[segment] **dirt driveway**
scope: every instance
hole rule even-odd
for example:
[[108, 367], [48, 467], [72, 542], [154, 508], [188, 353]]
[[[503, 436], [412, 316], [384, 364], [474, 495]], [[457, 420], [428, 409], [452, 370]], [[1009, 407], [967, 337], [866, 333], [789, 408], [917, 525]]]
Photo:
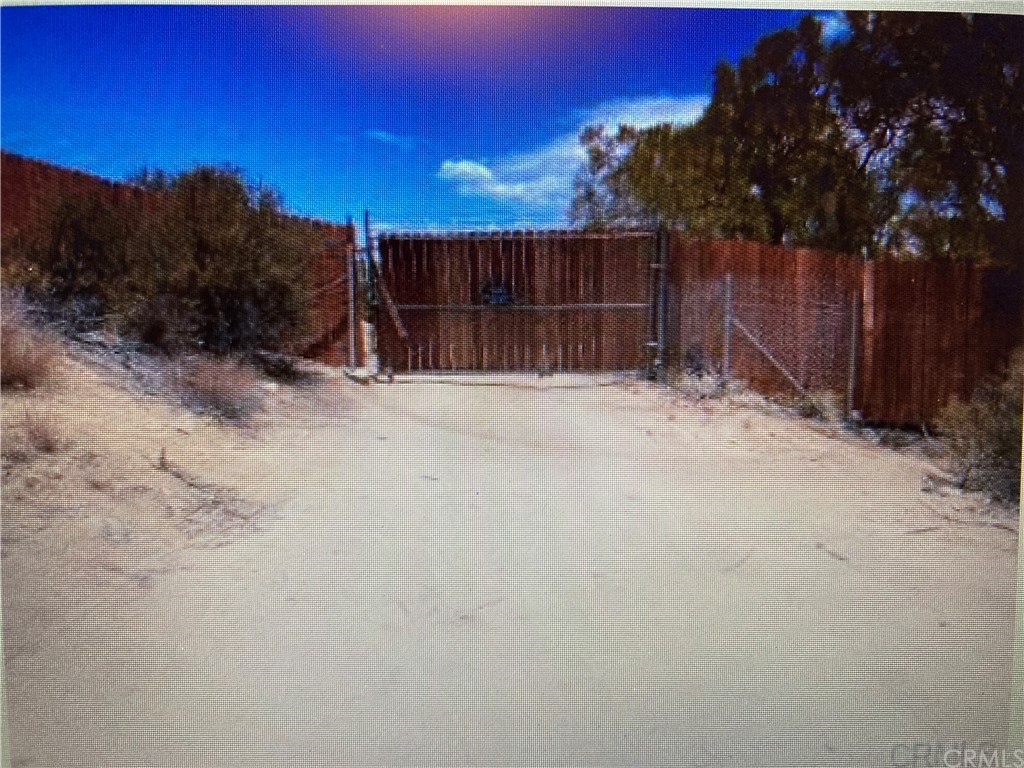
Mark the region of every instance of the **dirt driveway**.
[[[34, 508], [5, 497], [3, 584], [8, 704], [14, 766], [553, 765], [929, 765], [920, 745], [1006, 743], [1009, 712], [1017, 536], [1012, 530], [977, 524], [978, 498], [921, 492], [925, 460], [829, 434], [804, 422], [718, 403], [673, 402], [664, 391], [637, 385], [562, 387], [555, 378], [543, 387], [476, 387], [417, 382], [363, 387], [337, 381], [315, 406], [272, 417], [252, 437], [216, 438], [210, 428], [138, 399], [115, 420], [108, 442], [88, 449], [100, 464], [134, 439], [151, 465], [159, 439], [181, 475], [235, 489], [265, 511], [255, 515], [224, 508], [246, 524], [205, 546], [179, 546], [146, 531], [171, 491], [157, 482], [158, 467], [134, 471], [135, 494], [110, 492], [107, 512], [124, 528], [111, 534], [75, 496], [49, 504], [49, 519], [30, 526]], [[101, 545], [120, 557], [118, 568], [99, 569]], [[65, 494], [77, 460], [67, 459], [60, 471]]]

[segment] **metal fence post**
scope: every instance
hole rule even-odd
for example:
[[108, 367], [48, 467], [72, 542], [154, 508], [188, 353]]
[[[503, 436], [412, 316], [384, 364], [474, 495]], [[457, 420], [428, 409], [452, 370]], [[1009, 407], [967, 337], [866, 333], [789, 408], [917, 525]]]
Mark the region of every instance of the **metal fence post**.
[[368, 287], [372, 294], [375, 288], [376, 274], [373, 243], [371, 238], [370, 217], [369, 210], [364, 211], [364, 223], [365, 255], [367, 262], [367, 277]]
[[349, 365], [352, 369], [358, 366], [357, 356], [357, 327], [358, 317], [356, 309], [356, 282], [357, 278], [355, 256], [355, 246], [354, 241], [348, 249], [347, 262], [349, 290], [348, 295], [349, 310], [348, 314], [349, 336]]
[[660, 225], [655, 232], [649, 260], [650, 275], [648, 290], [650, 303], [649, 314], [648, 340], [646, 344], [647, 379], [652, 381], [657, 379], [659, 355], [658, 328], [659, 278], [662, 231]]
[[[371, 239], [370, 216], [368, 209], [364, 211], [364, 250], [366, 283], [364, 296], [372, 296], [376, 302], [376, 265], [374, 259], [373, 244]], [[379, 368], [379, 349], [366, 349], [366, 364], [370, 365], [370, 353], [377, 353], [377, 364]], [[355, 274], [355, 260], [353, 255], [353, 274]], [[373, 322], [377, 322], [376, 311]], [[376, 324], [374, 338], [376, 344]], [[367, 307], [364, 303], [364, 312]]]
[[666, 353], [666, 303], [667, 281], [668, 251], [668, 234], [665, 225], [660, 225], [658, 232], [657, 257], [658, 263], [657, 314], [657, 358], [655, 364], [658, 380], [663, 382], [665, 377]]
[[728, 385], [731, 373], [731, 333], [733, 321], [732, 294], [732, 276], [730, 272], [725, 275], [724, 288], [724, 325], [723, 330], [724, 334], [723, 345], [723, 386]]
[[860, 297], [854, 290], [851, 305], [851, 322], [847, 393], [846, 414], [848, 420], [852, 419], [855, 409], [855, 394], [857, 375], [857, 361], [859, 338], [859, 328], [860, 318], [859, 305]]

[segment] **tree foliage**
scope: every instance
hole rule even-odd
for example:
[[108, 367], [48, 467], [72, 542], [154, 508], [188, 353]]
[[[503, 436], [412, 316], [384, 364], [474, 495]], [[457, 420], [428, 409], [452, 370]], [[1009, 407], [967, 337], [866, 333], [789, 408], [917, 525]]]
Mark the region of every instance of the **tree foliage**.
[[642, 201], [630, 193], [622, 164], [629, 157], [638, 133], [628, 126], [621, 126], [616, 134], [610, 133], [602, 126], [584, 128], [580, 140], [586, 151], [586, 160], [574, 178], [574, 194], [570, 217], [591, 229], [603, 229], [611, 227], [626, 227], [649, 223], [652, 217]]
[[731, 170], [728, 154], [708, 121], [681, 128], [663, 124], [644, 131], [631, 154], [622, 165], [622, 171], [629, 194], [642, 202], [651, 217], [675, 226], [685, 226], [696, 232], [727, 237], [736, 236], [763, 238], [765, 234], [757, 219], [755, 198], [747, 184]]
[[849, 35], [830, 45], [824, 42], [820, 22], [808, 15], [795, 27], [764, 36], [736, 66], [721, 62], [715, 70], [712, 101], [701, 119], [689, 126], [662, 125], [639, 131], [624, 126], [616, 136], [629, 138], [608, 152], [608, 134], [591, 128], [580, 137], [590, 154], [590, 165], [571, 212], [578, 222], [615, 221], [607, 212], [630, 211], [701, 234], [810, 245], [869, 255], [892, 254], [1021, 262], [1024, 239], [1024, 78], [1024, 17], [959, 14], [848, 12]]
[[870, 244], [870, 230], [866, 223], [873, 190], [870, 177], [858, 165], [855, 155], [845, 144], [841, 123], [830, 108], [831, 88], [819, 21], [805, 16], [797, 30], [784, 30], [759, 40], [752, 54], [742, 59], [735, 73], [726, 65], [720, 66], [713, 101], [712, 124], [730, 145], [727, 149], [733, 171], [751, 184], [770, 243], [787, 241], [857, 252]]
[[852, 34], [833, 53], [837, 108], [865, 160], [883, 167], [885, 183], [900, 194], [904, 202], [901, 221], [908, 236], [924, 254], [1022, 263], [1024, 240], [1024, 47], [1024, 16], [969, 14], [848, 12], [847, 18]]

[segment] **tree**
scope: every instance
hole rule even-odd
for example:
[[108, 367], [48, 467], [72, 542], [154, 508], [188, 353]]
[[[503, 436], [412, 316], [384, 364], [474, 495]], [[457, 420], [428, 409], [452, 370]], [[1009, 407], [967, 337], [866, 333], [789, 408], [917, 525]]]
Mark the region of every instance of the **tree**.
[[834, 50], [832, 68], [836, 107], [863, 162], [882, 169], [887, 187], [900, 198], [899, 226], [925, 256], [948, 256], [1024, 264], [1024, 48], [1024, 16], [977, 14], [847, 12], [850, 38]]
[[742, 58], [735, 73], [726, 65], [720, 65], [716, 77], [711, 119], [718, 131], [731, 140], [730, 159], [734, 172], [749, 180], [762, 207], [770, 243], [791, 242], [858, 252], [870, 245], [874, 182], [847, 146], [839, 119], [831, 107], [831, 90], [826, 49], [821, 38], [821, 23], [806, 15], [795, 30], [782, 30], [759, 40], [751, 54]]
[[850, 35], [830, 48], [822, 39], [820, 23], [808, 15], [796, 27], [765, 36], [735, 67], [724, 62], [716, 68], [712, 100], [701, 120], [689, 127], [661, 126], [635, 133], [621, 155], [601, 154], [601, 172], [591, 176], [590, 198], [637, 205], [647, 216], [703, 233], [825, 247], [850, 253], [954, 258], [1024, 265], [1024, 47], [1024, 16], [974, 14], [848, 12]]
[[580, 136], [580, 142], [586, 153], [586, 160], [577, 173], [574, 182], [574, 195], [569, 215], [573, 221], [591, 229], [605, 229], [610, 227], [635, 226], [650, 223], [651, 215], [628, 190], [621, 166], [624, 159], [628, 156], [637, 137], [637, 131], [629, 126], [620, 126], [616, 134], [610, 134], [604, 126], [591, 126], [583, 129]]
[[626, 199], [652, 218], [704, 234], [813, 245], [857, 252], [871, 246], [876, 184], [867, 168], [859, 166], [855, 152], [846, 145], [841, 123], [832, 108], [826, 51], [821, 39], [821, 24], [808, 15], [795, 30], [784, 30], [760, 39], [752, 53], [742, 59], [736, 69], [724, 62], [716, 68], [712, 101], [702, 118], [690, 127], [659, 126], [636, 133], [626, 153], [618, 160], [613, 153], [600, 151], [601, 173], [592, 175], [596, 187], [619, 205]]
[[758, 203], [747, 182], [738, 174], [732, 172], [727, 147], [709, 118], [690, 126], [660, 125], [641, 132], [630, 154], [622, 161], [618, 170], [623, 186], [640, 207], [651, 212], [651, 217], [663, 223], [708, 236], [763, 239], [766, 235], [757, 207]]

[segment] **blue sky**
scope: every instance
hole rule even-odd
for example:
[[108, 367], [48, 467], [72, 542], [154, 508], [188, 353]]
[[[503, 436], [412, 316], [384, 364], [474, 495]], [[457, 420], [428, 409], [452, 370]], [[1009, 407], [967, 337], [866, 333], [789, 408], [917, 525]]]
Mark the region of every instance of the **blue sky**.
[[[145, 166], [180, 172], [198, 163], [232, 164], [279, 190], [292, 211], [339, 221], [369, 209], [373, 222], [409, 228], [553, 225], [565, 222], [573, 175], [582, 157], [577, 132], [586, 124], [690, 122], [699, 116], [710, 94], [713, 65], [720, 60], [737, 61], [764, 33], [795, 24], [806, 11], [571, 7], [534, 7], [54, 6], [0, 9], [0, 140], [4, 149], [121, 179]], [[817, 14], [838, 31], [835, 14]]]

